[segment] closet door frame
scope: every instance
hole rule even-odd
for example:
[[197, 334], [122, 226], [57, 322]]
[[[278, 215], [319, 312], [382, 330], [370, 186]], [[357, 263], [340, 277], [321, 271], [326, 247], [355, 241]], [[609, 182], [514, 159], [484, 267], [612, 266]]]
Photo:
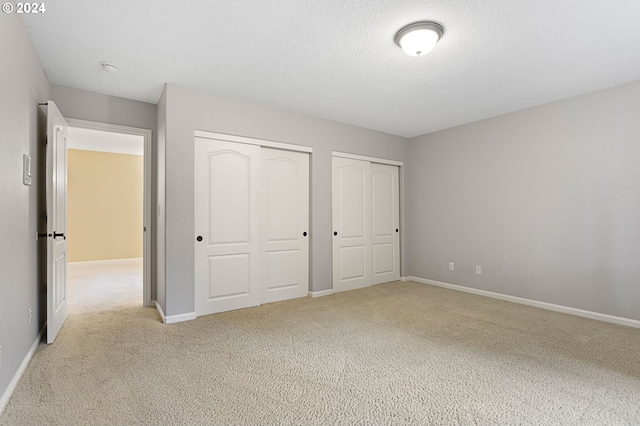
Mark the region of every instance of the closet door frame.
[[[404, 162], [400, 161], [381, 158], [337, 151], [332, 151], [332, 158], [336, 157], [350, 159], [366, 161], [379, 164], [397, 166], [398, 168], [398, 182], [399, 188], [398, 192], [399, 218], [399, 254], [400, 280], [404, 280], [402, 273], [402, 264], [404, 249], [404, 204]], [[341, 291], [340, 289], [336, 289], [332, 279], [332, 292]], [[332, 263], [332, 278], [334, 271], [334, 266]], [[374, 285], [373, 278], [371, 285]], [[332, 216], [333, 214], [333, 206], [332, 208]], [[332, 234], [334, 231], [332, 228]]]

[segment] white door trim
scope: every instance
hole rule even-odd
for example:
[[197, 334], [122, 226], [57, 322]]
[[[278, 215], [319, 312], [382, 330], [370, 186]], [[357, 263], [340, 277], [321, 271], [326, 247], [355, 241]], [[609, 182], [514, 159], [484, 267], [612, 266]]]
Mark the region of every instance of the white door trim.
[[306, 146], [279, 142], [266, 140], [233, 135], [197, 130], [194, 131], [195, 137], [226, 141], [229, 142], [234, 142], [253, 145], [258, 145], [262, 147], [266, 147], [292, 151], [311, 153], [313, 148]]
[[144, 141], [144, 188], [143, 215], [144, 221], [143, 226], [148, 230], [144, 233], [143, 244], [143, 306], [148, 307], [154, 306], [151, 299], [151, 192], [152, 148], [152, 130], [106, 123], [77, 119], [67, 118], [68, 126], [79, 128], [104, 131], [134, 135], [143, 137]]
[[337, 151], [332, 151], [332, 157], [338, 157], [366, 161], [374, 163], [390, 165], [397, 166], [403, 166], [403, 162], [394, 160], [380, 158], [374, 157], [355, 154], [348, 153]]

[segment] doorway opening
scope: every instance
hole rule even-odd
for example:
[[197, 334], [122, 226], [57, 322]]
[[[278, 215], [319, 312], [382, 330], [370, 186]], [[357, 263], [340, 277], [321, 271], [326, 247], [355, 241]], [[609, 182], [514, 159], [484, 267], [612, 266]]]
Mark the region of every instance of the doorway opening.
[[68, 281], [69, 307], [72, 313], [86, 313], [138, 306], [151, 306], [150, 272], [151, 246], [151, 217], [150, 213], [151, 131], [147, 130], [87, 121], [68, 119], [67, 151], [68, 159], [67, 187], [68, 191]]

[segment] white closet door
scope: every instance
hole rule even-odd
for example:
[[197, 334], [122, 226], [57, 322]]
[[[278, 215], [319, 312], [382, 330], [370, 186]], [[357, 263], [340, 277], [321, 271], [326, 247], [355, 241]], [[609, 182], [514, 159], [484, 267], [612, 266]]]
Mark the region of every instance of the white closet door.
[[309, 154], [268, 148], [262, 148], [262, 259], [261, 302], [266, 303], [307, 296], [308, 292], [309, 236]]
[[335, 292], [355, 289], [371, 285], [371, 248], [371, 219], [372, 215], [371, 198], [371, 163], [364, 161], [337, 157], [333, 157], [332, 172], [332, 213], [333, 235], [333, 288]]
[[372, 234], [372, 284], [376, 284], [399, 280], [400, 276], [399, 263], [400, 256], [399, 241], [399, 187], [398, 176], [399, 168], [395, 166], [372, 163], [371, 168], [372, 192], [372, 223], [373, 227]]
[[202, 138], [195, 139], [195, 256], [196, 312], [198, 316], [258, 305], [260, 301], [260, 147]]

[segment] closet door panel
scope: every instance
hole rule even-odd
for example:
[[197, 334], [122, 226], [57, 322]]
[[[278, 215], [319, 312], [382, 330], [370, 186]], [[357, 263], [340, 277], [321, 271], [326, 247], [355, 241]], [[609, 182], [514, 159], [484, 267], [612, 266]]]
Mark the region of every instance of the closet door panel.
[[399, 185], [398, 178], [400, 169], [396, 166], [372, 163], [371, 167], [372, 185], [372, 221], [373, 225], [372, 238], [372, 283], [376, 284], [399, 280], [400, 276], [399, 263]]
[[194, 162], [195, 190], [195, 233], [194, 237], [196, 297], [196, 312], [198, 316], [259, 305], [260, 301], [260, 234], [259, 230], [260, 212], [260, 147], [204, 138], [196, 138]]
[[309, 237], [309, 154], [268, 148], [262, 148], [261, 176], [262, 194], [262, 292], [261, 302], [266, 303], [307, 296], [308, 292]]
[[332, 158], [332, 213], [333, 235], [333, 288], [336, 292], [371, 286], [371, 164], [365, 161], [336, 157]]

